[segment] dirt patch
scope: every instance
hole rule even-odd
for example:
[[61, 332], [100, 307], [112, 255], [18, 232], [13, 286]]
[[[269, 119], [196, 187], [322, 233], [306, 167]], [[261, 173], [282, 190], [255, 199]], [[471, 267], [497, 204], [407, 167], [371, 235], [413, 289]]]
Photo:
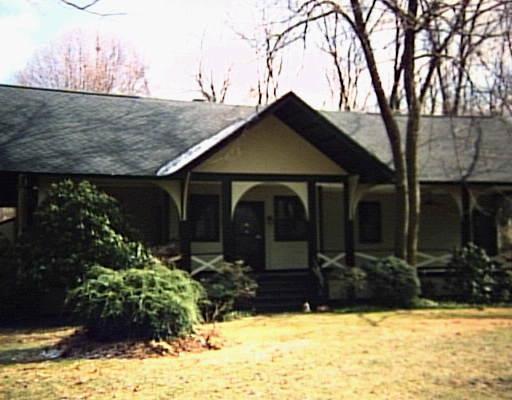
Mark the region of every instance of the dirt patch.
[[93, 340], [88, 337], [83, 329], [77, 329], [70, 335], [64, 338], [55, 344], [43, 350], [41, 354], [42, 359], [74, 358], [93, 359], [126, 358], [124, 359], [141, 359], [168, 356], [178, 356], [183, 353], [197, 353], [208, 350], [217, 350], [223, 347], [224, 342], [216, 330], [201, 331], [185, 337], [168, 340], [129, 340], [118, 342], [100, 342]]

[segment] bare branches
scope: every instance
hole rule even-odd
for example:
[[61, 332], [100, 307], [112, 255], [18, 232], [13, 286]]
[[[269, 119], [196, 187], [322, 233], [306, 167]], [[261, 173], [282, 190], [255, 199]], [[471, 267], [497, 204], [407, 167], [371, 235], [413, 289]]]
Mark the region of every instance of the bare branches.
[[200, 62], [198, 67], [198, 71], [195, 78], [197, 84], [200, 92], [202, 96], [207, 102], [220, 103], [224, 103], [226, 96], [231, 84], [230, 76], [231, 74], [231, 68], [229, 68], [225, 75], [220, 87], [216, 84], [214, 79], [213, 72], [211, 70], [209, 80], [204, 76], [202, 62]]
[[272, 30], [272, 25], [267, 21], [266, 12], [263, 8], [261, 11], [261, 24], [251, 37], [241, 33], [239, 35], [254, 51], [258, 61], [256, 75], [257, 73], [257, 80], [255, 87], [251, 87], [251, 94], [255, 95], [257, 99], [257, 105], [266, 105], [278, 97], [279, 91], [279, 83], [284, 63], [281, 52], [284, 48], [283, 46], [280, 50], [276, 50], [275, 34]]
[[97, 34], [93, 41], [81, 32], [77, 31], [66, 35], [60, 40], [37, 52], [22, 71], [17, 74], [17, 81], [22, 85], [107, 93], [132, 94], [140, 94], [147, 95], [149, 92], [145, 66], [136, 53], [118, 40], [104, 38]]
[[84, 3], [80, 5], [78, 1], [64, 0], [60, 0], [62, 3], [66, 5], [76, 9], [82, 11], [99, 16], [107, 16], [124, 15], [124, 13], [103, 13], [93, 10], [93, 7], [97, 5], [101, 0], [91, 0], [87, 2], [81, 2]]
[[319, 24], [319, 29], [322, 35], [323, 40], [320, 48], [330, 57], [333, 69], [332, 78], [328, 72], [326, 75], [333, 97], [337, 97], [337, 103], [338, 109], [347, 111], [359, 109], [359, 82], [365, 68], [364, 57], [357, 43], [357, 38], [353, 32], [344, 28], [339, 22], [340, 15], [334, 14], [331, 18], [322, 20]]

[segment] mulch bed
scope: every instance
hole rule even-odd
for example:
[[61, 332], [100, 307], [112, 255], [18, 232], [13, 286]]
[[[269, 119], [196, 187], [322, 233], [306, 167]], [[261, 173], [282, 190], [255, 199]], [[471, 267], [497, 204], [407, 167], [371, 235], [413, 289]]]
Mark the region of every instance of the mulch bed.
[[210, 330], [193, 334], [186, 337], [169, 340], [129, 340], [118, 342], [101, 342], [95, 341], [88, 337], [83, 329], [77, 329], [73, 334], [63, 339], [53, 346], [46, 349], [41, 353], [41, 357], [45, 359], [78, 358], [92, 359], [107, 358], [140, 358], [138, 359], [172, 356], [179, 356], [183, 353], [196, 353], [208, 350], [217, 350], [223, 347], [223, 341], [215, 330]]

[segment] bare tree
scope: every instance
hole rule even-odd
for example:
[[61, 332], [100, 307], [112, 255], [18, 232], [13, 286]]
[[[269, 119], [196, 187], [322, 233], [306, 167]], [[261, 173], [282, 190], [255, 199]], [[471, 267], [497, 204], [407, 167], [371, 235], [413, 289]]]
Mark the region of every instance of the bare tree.
[[[425, 104], [432, 112], [440, 112], [446, 115], [451, 115], [481, 113], [489, 113], [493, 107], [496, 97], [495, 89], [498, 79], [498, 75], [502, 75], [506, 67], [510, 68], [510, 57], [505, 46], [509, 29], [505, 12], [508, 10], [507, 2], [503, 2], [499, 7], [494, 8], [492, 3], [500, 4], [489, 0], [475, 0], [467, 2], [467, 6], [461, 8], [460, 17], [460, 29], [453, 31], [453, 35], [448, 46], [444, 46], [440, 61], [435, 69], [431, 93], [428, 100]], [[436, 18], [430, 23], [426, 32], [425, 39], [422, 44], [425, 52], [435, 52], [446, 38], [446, 32], [450, 31], [449, 21]], [[440, 105], [432, 103], [437, 100], [433, 93], [439, 94], [441, 99]], [[500, 53], [501, 57], [495, 58]]]
[[201, 61], [198, 66], [198, 71], [195, 77], [195, 79], [202, 97], [208, 102], [219, 103], [224, 103], [226, 96], [231, 84], [231, 68], [228, 69], [223, 79], [221, 84], [216, 83], [214, 78], [213, 71], [210, 71], [210, 75], [209, 78], [205, 77], [203, 70], [203, 65]]
[[267, 14], [265, 9], [261, 8], [259, 12], [261, 13], [260, 23], [253, 35], [249, 36], [244, 33], [236, 32], [254, 50], [257, 60], [257, 79], [255, 87], [251, 88], [251, 92], [255, 93], [257, 97], [257, 105], [265, 105], [277, 98], [279, 93], [279, 81], [283, 68], [283, 56], [281, 53], [274, 51], [274, 33], [270, 25], [267, 20]]
[[342, 24], [339, 23], [339, 15], [336, 14], [330, 18], [323, 19], [319, 24], [319, 28], [323, 38], [320, 48], [329, 56], [332, 66], [332, 71], [326, 72], [326, 76], [332, 95], [337, 98], [337, 106], [339, 110], [349, 111], [364, 108], [365, 100], [367, 99], [362, 99], [363, 108], [358, 105], [361, 100], [358, 88], [361, 77], [365, 69], [364, 57], [357, 43], [357, 38], [352, 30], [348, 29]]
[[136, 53], [118, 40], [105, 38], [97, 34], [93, 40], [81, 32], [77, 31], [66, 35], [56, 42], [47, 47], [40, 49], [17, 75], [17, 82], [22, 85], [107, 93], [132, 94], [140, 94], [147, 95], [149, 91], [146, 75], [146, 67]]
[[[447, 49], [452, 46], [459, 32], [469, 32], [472, 20], [498, 12], [507, 1], [487, 0], [484, 7], [479, 8], [477, 0], [463, 0], [458, 2], [435, 0], [351, 0], [347, 1], [321, 0], [289, 1], [291, 14], [285, 25], [274, 37], [272, 52], [277, 52], [297, 40], [305, 41], [314, 23], [338, 14], [340, 23], [352, 30], [358, 39], [366, 64], [392, 153], [395, 173], [396, 205], [395, 255], [405, 259], [411, 264], [415, 265], [418, 241], [420, 202], [418, 171], [418, 141], [421, 117], [420, 113], [438, 68]], [[396, 102], [401, 91], [405, 94], [407, 118], [405, 132], [401, 133], [395, 116]], [[418, 43], [433, 26], [442, 24], [444, 28], [438, 31], [440, 35], [434, 46], [428, 52]], [[394, 31], [392, 51], [383, 52], [383, 37]], [[386, 95], [386, 85], [390, 71], [393, 78], [390, 94]], [[469, 13], [474, 17], [469, 19], [464, 16]], [[389, 59], [393, 60], [391, 71], [389, 65]]]

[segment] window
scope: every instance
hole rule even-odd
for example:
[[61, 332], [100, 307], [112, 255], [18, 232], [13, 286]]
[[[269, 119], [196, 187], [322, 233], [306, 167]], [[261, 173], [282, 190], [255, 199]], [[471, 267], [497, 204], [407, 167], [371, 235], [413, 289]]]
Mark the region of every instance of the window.
[[219, 241], [219, 197], [216, 195], [191, 195], [190, 200], [189, 218], [191, 223], [191, 239], [194, 241]]
[[307, 239], [307, 225], [304, 208], [298, 197], [294, 196], [276, 196], [274, 200], [275, 238], [276, 241], [302, 241]]
[[381, 242], [381, 206], [379, 202], [361, 202], [358, 207], [359, 236], [359, 243], [377, 243]]

